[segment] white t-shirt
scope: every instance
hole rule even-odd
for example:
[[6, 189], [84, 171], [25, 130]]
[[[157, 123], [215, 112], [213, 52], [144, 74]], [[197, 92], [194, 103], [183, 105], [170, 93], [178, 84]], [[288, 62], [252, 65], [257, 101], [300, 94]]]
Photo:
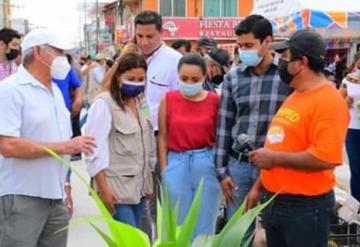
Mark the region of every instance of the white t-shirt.
[[178, 63], [182, 55], [173, 49], [167, 46], [163, 43], [161, 47], [150, 57], [147, 60], [148, 65], [147, 74], [147, 84], [145, 92], [146, 97], [148, 101], [151, 116], [151, 120], [154, 130], [158, 130], [158, 115], [159, 105], [161, 100], [163, 96], [166, 92], [178, 89]]
[[[360, 129], [360, 84], [355, 83], [350, 81], [346, 78], [344, 78], [343, 83], [344, 84], [346, 85], [347, 91], [347, 95], [352, 98], [353, 98], [354, 102], [353, 106], [350, 110], [351, 120], [350, 118], [349, 128], [352, 129]], [[359, 104], [359, 106], [356, 105]]]

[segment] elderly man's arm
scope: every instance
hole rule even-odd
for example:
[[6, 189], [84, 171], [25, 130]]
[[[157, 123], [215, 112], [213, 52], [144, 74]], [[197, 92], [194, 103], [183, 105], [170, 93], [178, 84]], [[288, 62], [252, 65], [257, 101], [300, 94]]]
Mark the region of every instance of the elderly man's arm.
[[48, 156], [48, 153], [43, 149], [46, 147], [51, 149], [61, 155], [70, 155], [79, 153], [83, 152], [89, 154], [93, 152], [93, 150], [96, 146], [94, 138], [87, 136], [82, 136], [74, 138], [68, 141], [59, 142], [55, 143], [44, 143], [36, 142], [26, 139], [19, 137], [14, 137], [0, 136], [0, 153], [6, 158], [31, 159], [35, 159], [43, 157]]

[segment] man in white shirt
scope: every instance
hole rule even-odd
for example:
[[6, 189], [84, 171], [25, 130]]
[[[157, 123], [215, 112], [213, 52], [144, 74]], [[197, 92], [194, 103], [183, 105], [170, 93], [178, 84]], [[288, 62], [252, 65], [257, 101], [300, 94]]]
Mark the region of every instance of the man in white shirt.
[[147, 84], [145, 94], [148, 101], [151, 115], [151, 120], [156, 134], [158, 130], [158, 114], [159, 104], [162, 97], [167, 91], [178, 89], [178, 76], [177, 69], [178, 63], [181, 57], [181, 54], [169, 47], [161, 41], [162, 29], [162, 18], [158, 13], [151, 11], [143, 11], [136, 16], [135, 21], [135, 28], [136, 42], [145, 58], [147, 59], [148, 66], [147, 73]]
[[95, 63], [91, 65], [89, 73], [89, 79], [87, 87], [87, 91], [86, 91], [89, 103], [92, 104], [96, 97], [99, 92], [102, 80], [104, 79], [104, 77], [106, 70], [106, 64], [105, 55], [101, 53], [98, 53], [95, 58]]
[[[177, 69], [181, 54], [166, 45], [161, 39], [162, 31], [162, 18], [158, 13], [151, 11], [144, 11], [135, 16], [135, 41], [147, 61], [148, 66], [147, 73], [147, 81], [145, 94], [150, 110], [151, 120], [156, 136], [158, 132], [158, 111], [160, 102], [164, 94], [169, 91], [178, 89], [178, 74]], [[145, 219], [143, 222], [142, 229], [148, 233], [153, 241], [156, 235], [155, 233], [154, 220], [156, 212], [156, 200], [152, 200], [150, 204], [147, 200]], [[157, 168], [157, 176], [160, 177], [160, 173]], [[151, 212], [147, 209], [151, 208]]]
[[61, 155], [69, 155], [81, 152], [90, 153], [95, 145], [93, 138], [84, 136], [70, 139], [72, 135], [69, 112], [66, 107], [59, 88], [52, 82], [51, 78], [64, 79], [70, 68], [64, 55], [64, 50], [71, 49], [60, 38], [46, 30], [37, 29], [30, 32], [24, 39], [22, 46], [24, 58], [23, 65], [19, 67], [17, 72], [3, 81], [0, 85], [0, 110], [1, 114], [0, 125], [0, 173], [0, 246], [23, 247], [33, 246], [42, 247], [65, 247], [67, 240], [67, 231], [56, 232], [68, 225], [69, 215], [63, 200], [65, 196], [64, 191], [67, 168], [58, 161], [49, 156], [44, 150], [44, 146], [50, 148]]

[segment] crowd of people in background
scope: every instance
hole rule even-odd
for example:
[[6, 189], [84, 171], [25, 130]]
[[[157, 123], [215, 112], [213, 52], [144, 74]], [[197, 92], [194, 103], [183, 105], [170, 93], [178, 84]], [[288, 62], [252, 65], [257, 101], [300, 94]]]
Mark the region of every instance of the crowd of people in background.
[[[135, 37], [111, 58], [99, 52], [94, 58], [71, 51], [72, 46], [55, 34], [46, 30], [33, 30], [23, 38], [14, 30], [5, 28], [0, 31], [0, 213], [0, 246], [22, 247], [29, 246], [66, 246], [67, 231], [55, 232], [66, 227], [73, 212], [71, 184], [71, 171], [50, 157], [42, 147], [47, 146], [61, 155], [70, 156], [72, 160], [84, 159], [95, 190], [115, 219], [142, 229], [154, 240], [155, 205], [160, 180], [168, 189], [172, 205], [179, 203], [178, 225], [184, 222], [200, 182], [204, 181], [201, 207], [194, 236], [214, 234], [220, 206], [226, 204], [225, 216], [229, 219], [246, 199], [246, 211], [278, 193], [271, 205], [262, 212], [268, 247], [326, 246], [331, 216], [335, 205], [333, 189], [335, 184], [334, 168], [343, 163], [343, 148], [345, 141], [351, 173], [351, 194], [360, 201], [360, 158], [358, 150], [360, 143], [360, 53], [356, 54], [351, 71], [345, 76], [346, 64], [343, 56], [335, 64], [325, 65], [326, 44], [322, 37], [313, 30], [300, 30], [291, 35], [287, 41], [275, 42], [271, 22], [260, 15], [250, 15], [235, 27], [237, 47], [233, 54], [219, 47], [212, 37], [201, 37], [194, 48], [188, 40], [177, 39], [168, 47], [162, 39], [162, 18], [157, 12], [143, 11], [135, 17]], [[245, 235], [251, 237], [255, 229], [253, 224]]]

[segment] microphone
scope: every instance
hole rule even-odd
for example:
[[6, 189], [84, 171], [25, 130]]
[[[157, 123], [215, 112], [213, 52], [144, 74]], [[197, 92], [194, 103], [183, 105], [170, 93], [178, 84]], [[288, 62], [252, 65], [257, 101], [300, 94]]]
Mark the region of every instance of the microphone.
[[247, 134], [243, 133], [239, 135], [237, 139], [239, 143], [240, 147], [240, 152], [245, 153], [243, 154], [248, 155], [249, 152], [255, 149], [250, 145], [250, 143], [249, 136]]

